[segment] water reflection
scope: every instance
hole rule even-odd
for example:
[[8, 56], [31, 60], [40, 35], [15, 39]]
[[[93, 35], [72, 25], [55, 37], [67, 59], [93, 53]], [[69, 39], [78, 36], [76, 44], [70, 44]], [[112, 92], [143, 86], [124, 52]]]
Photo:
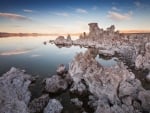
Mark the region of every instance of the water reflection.
[[28, 38], [24, 37], [18, 38], [20, 37], [13, 37], [11, 38], [0, 38], [0, 75], [1, 75], [9, 70], [12, 66], [23, 69], [27, 70], [27, 74], [28, 73], [35, 75], [39, 75], [42, 77], [46, 77], [46, 76], [55, 74], [56, 67], [61, 63], [62, 64], [66, 64], [64, 65], [68, 66], [68, 64], [73, 58], [76, 54], [76, 53], [83, 52], [87, 49], [84, 48], [80, 49], [80, 47], [77, 47], [73, 46], [68, 49], [67, 47], [59, 48], [56, 46], [52, 44], [48, 43], [46, 45], [42, 45], [44, 41], [48, 42], [50, 40], [56, 38], [54, 37], [32, 37]]
[[[32, 37], [28, 38], [24, 37], [18, 38], [19, 37], [14, 37], [12, 38], [1, 38], [0, 41], [0, 75], [5, 72], [7, 71], [13, 66], [17, 68], [19, 68], [27, 70], [27, 74], [28, 73], [35, 75], [39, 75], [42, 77], [46, 77], [46, 76], [55, 74], [56, 67], [60, 64], [65, 64], [68, 68], [68, 63], [72, 60], [77, 53], [81, 52], [85, 52], [87, 49], [82, 47], [82, 48], [78, 46], [69, 46], [65, 47], [61, 46], [55, 46], [54, 44], [48, 43], [45, 46], [43, 43], [44, 41], [49, 42], [49, 40], [53, 39], [55, 37]], [[114, 64], [115, 64], [115, 62], [113, 58], [109, 59], [110, 60], [105, 60], [99, 56], [98, 51], [97, 49], [90, 48], [89, 51], [97, 61], [101, 64], [105, 66], [110, 66]]]
[[5, 56], [15, 55], [27, 53], [33, 50], [31, 49], [18, 50], [20, 49], [16, 50], [14, 50], [3, 52], [0, 53], [0, 55]]

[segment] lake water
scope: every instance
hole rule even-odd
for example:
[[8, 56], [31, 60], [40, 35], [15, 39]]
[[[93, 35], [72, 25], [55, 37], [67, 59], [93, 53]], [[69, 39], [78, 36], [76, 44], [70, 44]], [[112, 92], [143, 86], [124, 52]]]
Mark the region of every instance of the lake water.
[[[64, 47], [60, 48], [54, 45], [49, 43], [49, 40], [55, 39], [56, 37], [47, 36], [45, 37], [42, 36], [38, 37], [18, 37], [0, 38], [0, 77], [4, 73], [8, 71], [11, 67], [17, 67], [15, 68], [25, 69], [27, 73], [32, 75], [34, 76], [39, 75], [39, 77], [38, 81], [35, 86], [31, 88], [32, 94], [32, 99], [38, 97], [42, 94], [42, 87], [41, 83], [44, 78], [48, 76], [52, 76], [52, 75], [56, 74], [56, 69], [59, 64], [65, 64], [67, 68], [68, 67], [68, 63], [71, 62], [75, 55], [80, 52], [84, 52], [88, 49], [86, 48], [81, 48], [78, 46], [73, 46], [69, 48], [68, 47]], [[70, 103], [70, 96], [71, 96], [68, 91], [54, 97], [60, 100], [64, 107], [64, 113], [70, 112], [75, 113], [80, 113], [76, 107]], [[105, 58], [98, 55], [97, 55], [96, 59], [101, 65], [106, 66], [112, 66], [116, 64], [115, 57], [110, 59], [109, 58]], [[148, 84], [142, 79], [138, 78], [142, 81], [143, 86], [148, 89], [150, 88]], [[47, 43], [46, 45], [42, 42], [46, 41]], [[73, 38], [76, 39], [76, 38], [77, 37]]]
[[[18, 68], [24, 69], [28, 72], [27, 73], [34, 75], [39, 75], [43, 77], [55, 74], [56, 69], [59, 64], [65, 64], [67, 68], [68, 67], [68, 63], [72, 60], [77, 53], [86, 51], [88, 49], [84, 48], [80, 48], [79, 46], [73, 46], [69, 48], [64, 47], [60, 48], [56, 46], [53, 44], [48, 43], [45, 45], [42, 43], [45, 41], [50, 42], [48, 41], [57, 38], [55, 37], [48, 36], [46, 37], [16, 37], [4, 38], [0, 38], [0, 75], [1, 75], [9, 70], [12, 66]], [[116, 63], [114, 59], [106, 60], [103, 59], [98, 57], [96, 58], [99, 62], [105, 66], [110, 66]]]
[[[48, 36], [50, 37], [16, 37], [4, 38], [0, 38], [0, 76], [4, 73], [8, 71], [11, 67], [17, 67], [15, 68], [25, 69], [27, 73], [32, 75], [34, 76], [39, 75], [40, 79], [38, 81], [35, 86], [34, 86], [30, 89], [32, 92], [32, 99], [38, 97], [42, 94], [42, 87], [41, 83], [44, 78], [48, 76], [52, 76], [52, 75], [56, 74], [56, 69], [59, 64], [65, 64], [67, 68], [68, 67], [68, 63], [72, 60], [77, 53], [81, 52], [85, 52], [88, 48], [81, 48], [78, 46], [73, 46], [69, 48], [65, 47], [60, 48], [56, 46], [53, 44], [48, 43], [50, 39], [51, 40], [56, 38], [57, 37], [52, 37]], [[70, 112], [75, 113], [80, 113], [80, 111], [75, 106], [70, 103], [70, 97], [71, 99], [69, 92], [67, 91], [58, 96], [54, 97], [60, 100], [64, 107], [64, 113]], [[105, 60], [97, 55], [96, 60], [104, 66], [111, 66], [115, 64], [116, 64], [115, 58], [109, 59], [105, 59]], [[46, 41], [47, 43], [46, 45], [42, 42]]]

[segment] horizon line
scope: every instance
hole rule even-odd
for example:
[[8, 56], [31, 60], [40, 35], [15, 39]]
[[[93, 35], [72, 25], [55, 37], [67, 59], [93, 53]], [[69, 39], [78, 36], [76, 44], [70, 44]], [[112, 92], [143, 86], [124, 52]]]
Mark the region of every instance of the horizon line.
[[[80, 32], [76, 33], [42, 33], [28, 32], [1, 32], [0, 30], [0, 33], [4, 33], [13, 34], [31, 34], [44, 35], [81, 35], [83, 32], [78, 33]], [[134, 29], [136, 30], [119, 30], [119, 33], [150, 33], [150, 30], [138, 30]], [[87, 31], [86, 33], [88, 33]]]

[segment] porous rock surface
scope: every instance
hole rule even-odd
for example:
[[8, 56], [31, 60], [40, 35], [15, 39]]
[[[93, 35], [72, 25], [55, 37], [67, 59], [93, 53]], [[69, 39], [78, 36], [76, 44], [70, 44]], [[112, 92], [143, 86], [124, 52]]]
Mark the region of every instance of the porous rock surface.
[[37, 113], [42, 112], [42, 111], [44, 108], [48, 103], [49, 99], [49, 95], [47, 94], [45, 94], [41, 96], [37, 98], [36, 98], [29, 103], [29, 107], [30, 113]]
[[56, 75], [52, 75], [54, 76], [45, 79], [45, 90], [50, 93], [57, 93], [63, 91], [67, 89], [68, 85], [67, 81], [60, 76]]
[[[150, 108], [149, 102], [144, 101], [144, 98], [150, 99], [149, 95], [148, 94], [149, 91], [144, 89], [141, 84], [141, 82], [137, 79], [136, 79], [134, 74], [133, 73], [128, 71], [122, 62], [117, 62], [119, 63], [115, 66], [111, 67], [104, 67], [97, 62], [91, 53], [91, 50], [88, 50], [84, 53], [80, 53], [76, 55], [76, 56], [70, 64], [69, 67], [69, 73], [73, 80], [73, 84], [76, 84], [77, 86], [84, 81], [84, 83], [87, 87], [87, 89], [91, 94], [92, 98], [88, 98], [90, 99], [89, 103], [92, 108], [93, 108], [95, 113], [141, 113], [145, 111], [150, 112], [149, 108]], [[78, 87], [74, 87], [74, 89], [78, 90]]]
[[27, 74], [24, 73], [24, 71], [17, 69], [13, 67], [10, 70], [1, 77], [0, 78], [0, 113], [29, 113], [29, 111], [28, 107], [27, 107], [31, 97], [31, 94], [28, 88], [31, 82], [31, 76]]
[[63, 108], [63, 107], [59, 101], [55, 99], [50, 99], [47, 106], [44, 108], [44, 112], [42, 113], [61, 113]]

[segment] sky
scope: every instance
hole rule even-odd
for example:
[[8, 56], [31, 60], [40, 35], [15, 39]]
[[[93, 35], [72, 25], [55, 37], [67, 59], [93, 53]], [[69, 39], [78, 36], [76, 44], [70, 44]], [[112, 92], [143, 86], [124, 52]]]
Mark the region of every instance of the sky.
[[104, 28], [105, 29], [111, 25], [115, 25], [117, 30], [124, 32], [129, 32], [136, 31], [141, 32], [150, 31], [150, 0], [0, 0], [0, 32], [23, 33], [52, 33], [62, 34], [75, 33], [88, 32], [88, 23], [94, 22], [98, 23], [100, 28]]

